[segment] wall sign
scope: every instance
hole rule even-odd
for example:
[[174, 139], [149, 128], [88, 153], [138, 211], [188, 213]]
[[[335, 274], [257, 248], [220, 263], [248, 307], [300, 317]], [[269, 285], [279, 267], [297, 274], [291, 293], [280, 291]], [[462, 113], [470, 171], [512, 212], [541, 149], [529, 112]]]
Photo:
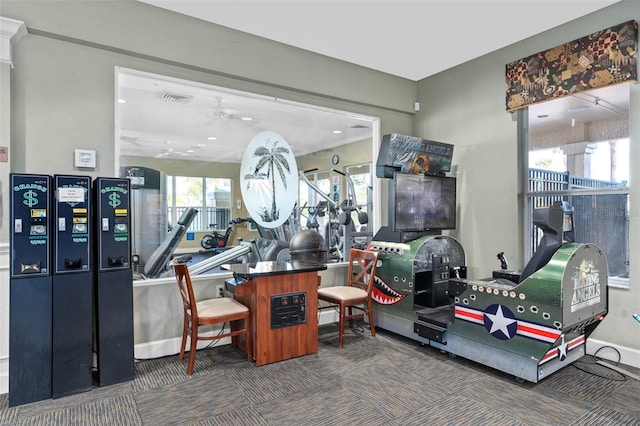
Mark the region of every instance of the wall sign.
[[75, 152], [75, 167], [92, 168], [96, 168], [96, 151], [92, 150], [88, 150], [76, 149]]

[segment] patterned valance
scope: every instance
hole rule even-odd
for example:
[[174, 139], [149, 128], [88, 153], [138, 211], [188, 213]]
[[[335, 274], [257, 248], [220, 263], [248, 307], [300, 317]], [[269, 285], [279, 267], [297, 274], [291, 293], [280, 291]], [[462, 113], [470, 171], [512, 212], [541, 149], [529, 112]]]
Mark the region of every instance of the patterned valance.
[[583, 91], [630, 81], [637, 81], [638, 65], [638, 25], [634, 20], [600, 31], [562, 45], [513, 62], [506, 65], [506, 109], [510, 112], [529, 105], [574, 94]]

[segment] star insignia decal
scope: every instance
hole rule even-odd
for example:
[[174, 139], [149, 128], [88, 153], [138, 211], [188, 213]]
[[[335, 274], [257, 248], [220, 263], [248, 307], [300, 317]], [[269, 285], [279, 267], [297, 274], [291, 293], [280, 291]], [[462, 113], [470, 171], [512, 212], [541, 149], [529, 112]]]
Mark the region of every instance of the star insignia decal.
[[504, 305], [496, 304], [492, 304], [486, 308], [483, 319], [485, 328], [492, 336], [501, 340], [508, 340], [515, 336], [517, 329], [517, 319], [511, 310]]

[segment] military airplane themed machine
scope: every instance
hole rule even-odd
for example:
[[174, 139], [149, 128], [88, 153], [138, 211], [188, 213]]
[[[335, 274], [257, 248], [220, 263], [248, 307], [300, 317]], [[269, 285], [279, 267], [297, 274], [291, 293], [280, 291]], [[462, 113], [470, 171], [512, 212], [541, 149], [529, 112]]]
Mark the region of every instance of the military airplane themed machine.
[[404, 135], [393, 134], [384, 136], [377, 165], [377, 177], [389, 179], [389, 225], [380, 229], [369, 248], [381, 252], [373, 298], [377, 302], [374, 311], [376, 326], [440, 349], [454, 356], [460, 356], [513, 375], [519, 380], [536, 383], [586, 354], [586, 340], [607, 313], [607, 262], [601, 250], [593, 244], [574, 243], [572, 209], [566, 202], [558, 202], [548, 207], [534, 210], [533, 222], [543, 235], [536, 251], [521, 273], [503, 269], [494, 272], [491, 278], [467, 279], [466, 255], [461, 243], [454, 238], [442, 234], [442, 230], [455, 228], [456, 196], [456, 179], [444, 176], [450, 169], [453, 146]]

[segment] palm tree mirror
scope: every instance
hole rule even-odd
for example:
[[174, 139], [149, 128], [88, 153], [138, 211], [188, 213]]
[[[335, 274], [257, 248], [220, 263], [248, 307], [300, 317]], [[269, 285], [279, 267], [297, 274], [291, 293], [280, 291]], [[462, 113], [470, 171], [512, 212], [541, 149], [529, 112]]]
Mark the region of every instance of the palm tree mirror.
[[275, 228], [283, 224], [288, 219], [296, 204], [298, 193], [298, 171], [295, 158], [289, 145], [281, 135], [271, 131], [264, 131], [253, 137], [244, 152], [240, 168], [240, 173], [242, 197], [249, 214], [256, 223], [265, 228]]

